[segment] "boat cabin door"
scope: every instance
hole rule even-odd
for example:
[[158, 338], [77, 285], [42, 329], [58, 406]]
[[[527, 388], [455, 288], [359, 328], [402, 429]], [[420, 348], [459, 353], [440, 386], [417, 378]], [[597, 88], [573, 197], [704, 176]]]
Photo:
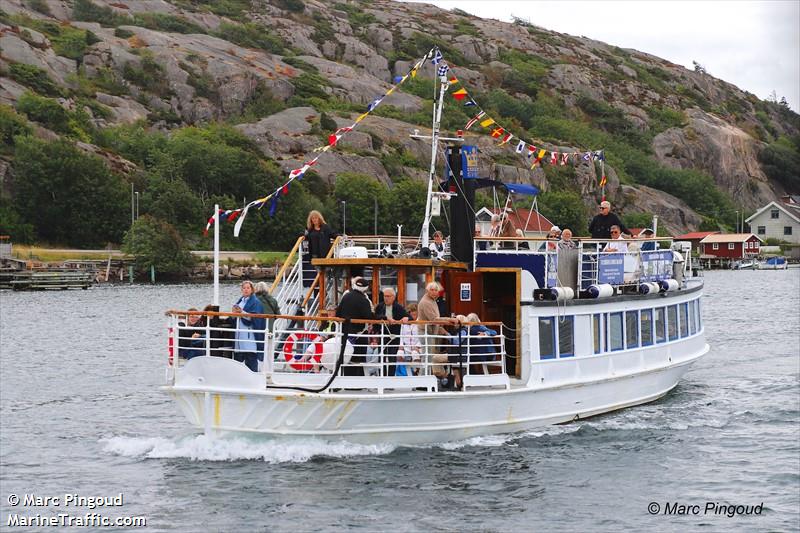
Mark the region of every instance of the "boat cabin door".
[[520, 348], [518, 333], [520, 326], [520, 290], [521, 282], [519, 269], [494, 268], [470, 272], [448, 272], [444, 279], [446, 291], [448, 295], [448, 310], [453, 315], [476, 313], [483, 322], [503, 322], [506, 339], [506, 370], [509, 375], [519, 377], [521, 373], [521, 362], [518, 356]]
[[479, 272], [448, 272], [445, 281], [446, 285], [445, 289], [448, 296], [448, 309], [452, 315], [462, 315], [466, 316], [474, 312], [482, 318], [483, 304], [483, 287], [482, 274]]

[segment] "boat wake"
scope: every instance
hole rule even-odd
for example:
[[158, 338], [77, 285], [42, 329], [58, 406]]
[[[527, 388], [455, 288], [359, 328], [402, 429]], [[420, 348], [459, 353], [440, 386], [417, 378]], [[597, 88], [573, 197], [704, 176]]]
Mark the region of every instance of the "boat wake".
[[238, 461], [242, 460], [263, 461], [269, 463], [304, 463], [316, 458], [341, 458], [359, 456], [382, 455], [391, 453], [396, 447], [391, 445], [367, 445], [342, 442], [327, 442], [311, 438], [297, 439], [277, 439], [259, 437], [227, 436], [209, 437], [205, 435], [190, 435], [173, 439], [158, 437], [147, 438], [118, 436], [100, 440], [104, 451], [116, 455], [135, 458], [154, 459], [182, 458], [197, 461]]

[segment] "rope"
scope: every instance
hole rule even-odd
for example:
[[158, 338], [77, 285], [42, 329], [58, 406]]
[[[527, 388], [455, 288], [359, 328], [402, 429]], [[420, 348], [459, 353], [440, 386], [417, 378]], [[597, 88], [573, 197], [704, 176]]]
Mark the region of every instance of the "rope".
[[295, 386], [266, 385], [266, 389], [286, 389], [314, 393], [319, 393], [325, 391], [330, 386], [337, 376], [339, 370], [343, 361], [346, 344], [349, 334], [345, 333], [349, 328], [351, 322], [351, 318], [346, 318], [342, 326], [342, 331], [343, 331], [341, 347], [334, 370], [330, 378], [322, 387], [317, 389]]

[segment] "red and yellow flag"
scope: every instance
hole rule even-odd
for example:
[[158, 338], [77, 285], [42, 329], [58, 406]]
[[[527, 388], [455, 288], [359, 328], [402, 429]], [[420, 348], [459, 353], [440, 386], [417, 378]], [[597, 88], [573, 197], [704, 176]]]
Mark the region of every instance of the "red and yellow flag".
[[456, 100], [460, 101], [464, 99], [467, 95], [468, 94], [466, 90], [462, 88], [452, 93], [452, 95]]

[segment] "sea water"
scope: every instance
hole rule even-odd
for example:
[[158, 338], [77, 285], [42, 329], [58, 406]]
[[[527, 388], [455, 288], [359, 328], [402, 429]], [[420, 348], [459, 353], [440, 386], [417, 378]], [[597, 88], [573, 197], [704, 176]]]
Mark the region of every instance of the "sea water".
[[[211, 439], [193, 432], [170, 398], [160, 391], [167, 353], [165, 309], [203, 308], [211, 300], [210, 286], [182, 285], [94, 287], [86, 291], [0, 293], [0, 529], [62, 530], [107, 520], [145, 518], [146, 526], [115, 529], [153, 531], [513, 531], [722, 530], [799, 530], [800, 517], [800, 270], [776, 271], [708, 272], [702, 306], [710, 354], [695, 364], [675, 390], [660, 401], [592, 419], [511, 435], [501, 435], [423, 446], [332, 444], [309, 438], [285, 442], [257, 436]], [[238, 298], [237, 286], [222, 286], [223, 309]], [[23, 528], [21, 518], [38, 520], [38, 526]], [[51, 518], [64, 521], [54, 528], [42, 523]]]

